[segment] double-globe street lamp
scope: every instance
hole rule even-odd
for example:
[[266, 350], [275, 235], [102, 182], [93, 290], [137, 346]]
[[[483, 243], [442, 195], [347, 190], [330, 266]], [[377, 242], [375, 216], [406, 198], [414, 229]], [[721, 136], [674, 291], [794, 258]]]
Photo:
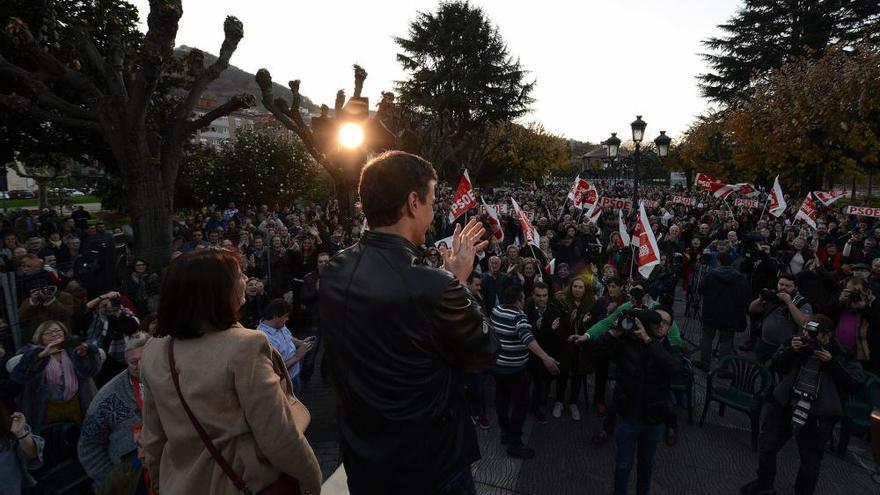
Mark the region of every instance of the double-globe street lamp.
[[[632, 139], [635, 145], [634, 156], [633, 203], [634, 209], [638, 204], [638, 196], [640, 153], [640, 149], [647, 123], [643, 120], [641, 115], [637, 115], [636, 120], [631, 123]], [[661, 160], [668, 156], [669, 147], [672, 139], [666, 135], [666, 131], [660, 131], [660, 135], [654, 140], [657, 150], [658, 155]], [[612, 133], [611, 137], [604, 142], [609, 157], [613, 163], [618, 156], [621, 140], [617, 137], [617, 133]]]

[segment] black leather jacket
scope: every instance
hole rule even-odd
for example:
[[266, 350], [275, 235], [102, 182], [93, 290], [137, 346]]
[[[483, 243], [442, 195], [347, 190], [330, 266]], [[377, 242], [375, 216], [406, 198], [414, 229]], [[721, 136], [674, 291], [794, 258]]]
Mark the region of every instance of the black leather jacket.
[[647, 345], [633, 336], [623, 335], [619, 337], [613, 337], [609, 331], [597, 338], [596, 345], [596, 355], [612, 360], [616, 365], [616, 383], [614, 395], [614, 403], [618, 413], [627, 418], [645, 424], [659, 424], [664, 422], [671, 412], [670, 391], [671, 378], [681, 371], [680, 349], [669, 344], [667, 337], [661, 340], [653, 339]]
[[327, 355], [340, 401], [339, 421], [343, 459], [349, 480], [369, 493], [430, 493], [448, 478], [480, 457], [475, 431], [468, 414], [463, 392], [462, 373], [492, 366], [496, 347], [479, 304], [448, 272], [422, 265], [423, 253], [409, 241], [397, 235], [368, 231], [358, 244], [337, 254], [322, 274], [319, 294], [321, 334], [325, 337]]

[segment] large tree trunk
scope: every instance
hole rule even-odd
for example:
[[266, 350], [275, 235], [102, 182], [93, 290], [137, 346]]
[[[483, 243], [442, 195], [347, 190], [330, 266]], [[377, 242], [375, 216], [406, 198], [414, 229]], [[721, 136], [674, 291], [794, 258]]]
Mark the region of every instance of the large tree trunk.
[[125, 180], [128, 196], [127, 200], [134, 232], [134, 250], [136, 255], [143, 258], [155, 269], [163, 267], [169, 261], [172, 241], [172, 231], [171, 220], [173, 209], [173, 184], [166, 184], [156, 161], [150, 155], [146, 146], [134, 144], [127, 147], [125, 154]]
[[50, 181], [48, 180], [37, 180], [38, 192], [38, 206], [41, 211], [49, 206], [48, 196]]

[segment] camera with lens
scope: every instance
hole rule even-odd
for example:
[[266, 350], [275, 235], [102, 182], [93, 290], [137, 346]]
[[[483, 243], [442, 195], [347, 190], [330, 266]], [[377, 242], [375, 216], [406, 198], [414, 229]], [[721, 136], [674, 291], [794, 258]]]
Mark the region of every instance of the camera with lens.
[[858, 303], [862, 301], [862, 296], [861, 292], [857, 291], [850, 291], [848, 295], [848, 301], [851, 303]]
[[805, 324], [806, 335], [800, 337], [803, 352], [811, 353], [823, 349], [822, 345], [818, 340], [818, 334], [819, 324], [816, 322], [809, 322]]
[[770, 289], [765, 288], [760, 291], [759, 297], [761, 301], [765, 303], [779, 303], [780, 301], [779, 297], [776, 292]]
[[644, 308], [631, 308], [623, 311], [616, 323], [617, 327], [625, 334], [629, 334], [637, 329], [636, 320], [640, 321], [645, 329], [648, 330], [654, 325], [661, 323], [662, 319], [660, 315], [655, 311]]

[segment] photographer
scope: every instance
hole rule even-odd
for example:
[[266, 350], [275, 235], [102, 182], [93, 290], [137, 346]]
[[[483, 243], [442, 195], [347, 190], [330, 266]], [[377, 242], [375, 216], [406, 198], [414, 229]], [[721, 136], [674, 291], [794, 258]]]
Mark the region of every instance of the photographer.
[[37, 327], [45, 321], [57, 320], [69, 325], [74, 311], [74, 303], [71, 295], [62, 291], [50, 283], [48, 276], [43, 276], [21, 282], [28, 290], [28, 297], [19, 304], [19, 319], [24, 327], [23, 341], [30, 340]]
[[678, 346], [673, 346], [667, 339], [672, 321], [672, 311], [665, 307], [657, 306], [655, 310], [642, 309], [628, 310], [622, 314], [608, 331], [596, 340], [596, 353], [607, 357], [616, 364], [617, 383], [614, 394], [614, 407], [618, 416], [615, 429], [617, 452], [615, 467], [614, 494], [619, 495], [627, 494], [629, 475], [638, 453], [637, 480], [637, 494], [644, 495], [650, 494], [651, 478], [656, 448], [664, 432], [663, 424], [671, 413], [670, 394], [670, 378], [680, 371], [680, 355]]
[[[653, 300], [645, 290], [644, 285], [639, 283], [632, 286], [629, 293], [629, 301], [617, 306], [608, 316], [591, 326], [583, 335], [570, 337], [569, 341], [580, 344], [588, 340], [597, 338], [608, 331], [614, 324], [625, 310], [631, 309], [635, 307], [644, 307], [650, 309], [655, 308], [659, 303]], [[677, 324], [673, 321], [668, 333], [668, 340], [672, 345], [681, 347], [682, 341], [680, 330]]]
[[857, 391], [863, 378], [862, 369], [840, 342], [833, 337], [833, 322], [825, 315], [815, 315], [803, 325], [802, 333], [786, 342], [773, 357], [773, 366], [782, 377], [765, 409], [759, 444], [759, 462], [756, 479], [741, 488], [742, 495], [768, 495], [774, 493], [777, 454], [793, 435], [797, 440], [801, 463], [795, 482], [794, 493], [798, 495], [813, 494], [818, 480], [820, 464], [825, 446], [830, 438], [835, 424], [842, 414], [841, 398]]
[[86, 342], [106, 351], [107, 359], [95, 380], [99, 388], [125, 369], [125, 362], [124, 351], [127, 338], [139, 330], [139, 320], [126, 308], [122, 307], [120, 293], [115, 291], [106, 293], [87, 302], [86, 307], [92, 314], [92, 320], [85, 334]]
[[757, 298], [752, 301], [749, 306], [749, 313], [761, 314], [761, 338], [756, 341], [755, 351], [756, 359], [763, 364], [770, 359], [782, 345], [790, 340], [813, 312], [811, 305], [798, 291], [798, 286], [795, 277], [789, 274], [781, 274], [777, 281], [776, 292], [769, 290], [762, 290]]
[[844, 287], [839, 296], [837, 312], [831, 315], [833, 320], [837, 322], [834, 334], [837, 341], [841, 343], [847, 351], [854, 355], [864, 368], [873, 368], [871, 364], [873, 343], [869, 330], [872, 324], [872, 308], [874, 301], [874, 296], [865, 280], [857, 277], [851, 277], [846, 280]]

